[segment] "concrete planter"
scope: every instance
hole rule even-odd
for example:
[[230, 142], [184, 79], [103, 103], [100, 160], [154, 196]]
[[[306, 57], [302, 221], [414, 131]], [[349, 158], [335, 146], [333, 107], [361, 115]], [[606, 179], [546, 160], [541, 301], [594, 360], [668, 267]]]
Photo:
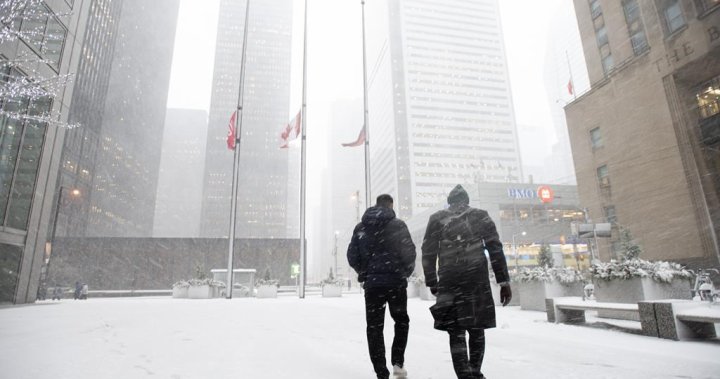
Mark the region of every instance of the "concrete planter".
[[188, 295], [189, 287], [186, 287], [176, 286], [174, 287], [173, 288], [173, 292], [172, 297], [175, 298], [188, 298]]
[[214, 292], [213, 288], [209, 285], [198, 285], [200, 286], [191, 285], [188, 289], [188, 297], [192, 299], [208, 299], [214, 297]]
[[[594, 284], [594, 292], [597, 302], [626, 303], [635, 304], [641, 301], [645, 301], [671, 299], [691, 299], [691, 286], [689, 280], [674, 279], [671, 283], [666, 283], [654, 281], [650, 278], [633, 278], [624, 280], [618, 279], [609, 281], [603, 280], [596, 280]], [[598, 311], [598, 317], [614, 318], [639, 321], [638, 315], [634, 313], [611, 311]]]
[[256, 298], [277, 298], [277, 293], [278, 287], [274, 285], [262, 285], [257, 288]]
[[515, 284], [516, 292], [520, 294], [519, 299], [521, 309], [525, 310], [546, 311], [545, 299], [548, 298], [572, 296], [582, 296], [583, 290], [583, 284], [579, 282], [575, 283], [565, 284], [555, 281], [547, 282], [539, 281], [521, 282]]
[[342, 295], [342, 287], [334, 285], [323, 285], [322, 288], [322, 297], [341, 297]]

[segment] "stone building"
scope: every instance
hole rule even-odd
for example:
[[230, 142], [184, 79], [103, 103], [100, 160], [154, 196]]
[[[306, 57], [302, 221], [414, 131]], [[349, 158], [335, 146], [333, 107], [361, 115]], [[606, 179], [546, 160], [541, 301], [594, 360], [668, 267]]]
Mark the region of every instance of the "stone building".
[[[713, 0], [680, 1], [676, 0], [574, 0], [591, 86], [590, 90], [565, 107], [581, 203], [595, 222], [613, 222], [616, 230], [628, 228], [643, 250], [642, 258], [674, 260], [701, 267], [718, 265], [717, 235], [720, 213], [718, 202], [720, 149], [720, 2]], [[615, 237], [600, 244], [601, 257], [608, 260], [618, 252], [619, 242]]]

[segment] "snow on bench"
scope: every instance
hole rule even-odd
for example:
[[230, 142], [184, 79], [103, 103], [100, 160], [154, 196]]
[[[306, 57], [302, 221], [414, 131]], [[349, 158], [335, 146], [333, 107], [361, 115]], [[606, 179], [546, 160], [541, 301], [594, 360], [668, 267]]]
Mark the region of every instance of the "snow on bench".
[[644, 314], [653, 316], [652, 318], [646, 317], [647, 321], [643, 326], [643, 331], [649, 331], [645, 334], [667, 339], [680, 340], [717, 338], [715, 324], [720, 322], [720, 306], [707, 303], [688, 300], [657, 300], [639, 302], [641, 320]]
[[616, 303], [606, 303], [593, 301], [583, 300], [579, 297], [560, 297], [556, 298], [550, 298], [546, 299], [546, 309], [548, 322], [559, 323], [585, 323], [585, 311], [592, 310], [605, 310], [616, 311], [639, 312], [639, 308], [637, 304]]

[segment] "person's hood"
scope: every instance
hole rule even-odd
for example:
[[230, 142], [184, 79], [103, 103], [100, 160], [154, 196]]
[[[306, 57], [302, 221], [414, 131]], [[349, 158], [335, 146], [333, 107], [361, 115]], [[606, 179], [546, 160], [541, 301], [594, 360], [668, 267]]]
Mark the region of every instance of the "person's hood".
[[468, 205], [469, 203], [469, 197], [467, 193], [461, 185], [457, 185], [450, 193], [448, 196], [447, 201], [449, 205], [459, 204]]
[[383, 226], [396, 217], [395, 213], [392, 209], [380, 206], [374, 206], [367, 209], [363, 215], [362, 220], [362, 224], [366, 226], [372, 226], [376, 227]]

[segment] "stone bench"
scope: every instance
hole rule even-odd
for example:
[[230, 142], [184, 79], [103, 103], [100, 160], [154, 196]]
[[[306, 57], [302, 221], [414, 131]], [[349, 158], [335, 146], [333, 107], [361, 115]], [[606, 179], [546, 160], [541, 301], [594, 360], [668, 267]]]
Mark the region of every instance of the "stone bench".
[[603, 310], [610, 311], [619, 311], [640, 313], [638, 304], [612, 303], [601, 303], [589, 300], [584, 300], [580, 297], [559, 297], [555, 298], [546, 298], [546, 309], [548, 322], [559, 323], [583, 323], [586, 321], [585, 316], [585, 311], [599, 311]]
[[677, 340], [685, 340], [705, 338], [717, 338], [716, 324], [720, 323], [720, 306], [693, 301], [674, 300], [641, 301], [639, 304], [641, 315], [653, 313], [652, 322], [642, 328], [647, 328], [652, 332], [647, 335], [653, 335], [662, 338]]

